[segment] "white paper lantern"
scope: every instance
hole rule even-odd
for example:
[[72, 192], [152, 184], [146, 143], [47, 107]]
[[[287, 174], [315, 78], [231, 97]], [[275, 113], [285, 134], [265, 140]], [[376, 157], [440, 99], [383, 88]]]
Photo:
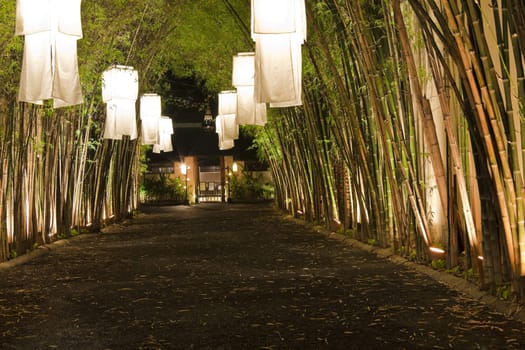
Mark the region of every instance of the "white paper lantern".
[[233, 66], [232, 83], [237, 89], [237, 123], [240, 125], [265, 125], [266, 121], [266, 103], [256, 103], [254, 86], [255, 82], [255, 53], [251, 52], [249, 53], [240, 53], [233, 57]]
[[239, 137], [239, 126], [237, 122], [237, 119], [235, 114], [230, 114], [226, 115], [222, 115], [221, 117], [222, 123], [222, 133], [224, 138], [226, 139], [230, 139], [237, 140]]
[[17, 0], [15, 35], [25, 35], [24, 51], [18, 100], [42, 105], [43, 100], [54, 99], [54, 107], [62, 107], [81, 104], [83, 101], [78, 70], [77, 51], [77, 40], [82, 38], [81, 19], [80, 12], [81, 0]]
[[134, 102], [121, 99], [116, 99], [108, 102], [106, 108], [106, 118], [103, 138], [108, 139], [121, 140], [124, 135], [128, 135], [132, 141], [138, 137], [136, 121], [136, 107]]
[[267, 112], [265, 103], [256, 103], [255, 100], [254, 90], [254, 86], [239, 86], [237, 89], [237, 123], [240, 125], [256, 125], [265, 126], [267, 118], [266, 116]]
[[287, 35], [262, 35], [257, 38], [256, 45], [257, 54], [256, 59], [256, 73], [255, 77], [256, 81], [255, 90], [256, 101], [270, 103], [272, 107], [286, 107], [300, 105], [302, 104], [302, 64], [301, 47], [300, 43], [291, 36]]
[[102, 93], [103, 101], [107, 103], [107, 114], [104, 134], [104, 138], [121, 140], [123, 135], [128, 135], [132, 140], [137, 138], [136, 111], [136, 101], [138, 94], [138, 72], [131, 67], [125, 66], [112, 66], [103, 73], [102, 82]]
[[295, 0], [252, 0], [252, 34], [272, 34], [295, 33], [296, 29], [295, 16]]
[[159, 120], [159, 124], [158, 128], [159, 132], [159, 143], [154, 145], [153, 150], [154, 153], [169, 152], [173, 151], [172, 141], [171, 136], [174, 132], [173, 127], [173, 123], [171, 118], [166, 116], [161, 116]]
[[142, 127], [142, 144], [147, 145], [152, 145], [159, 144], [159, 122], [161, 115], [161, 97], [156, 94], [149, 93], [142, 95], [140, 103], [140, 116]]
[[306, 39], [306, 21], [305, 0], [251, 0], [251, 27], [252, 37], [255, 42], [258, 35], [273, 34], [294, 34], [303, 43]]
[[219, 150], [226, 150], [230, 149], [234, 147], [234, 141], [233, 137], [229, 137], [230, 135], [224, 133], [225, 128], [224, 117], [225, 116], [218, 115], [215, 120], [216, 124], [216, 132], [218, 135], [218, 144]]
[[270, 103], [270, 107], [286, 107], [302, 105], [302, 62], [301, 45], [306, 39], [306, 17], [304, 0], [252, 0], [252, 37], [256, 43], [255, 74], [255, 98], [258, 103]]
[[239, 53], [233, 57], [232, 81], [233, 87], [248, 86], [254, 86], [255, 82], [255, 52], [248, 52], [246, 53]]
[[136, 100], [138, 96], [138, 73], [132, 66], [113, 65], [104, 71], [102, 79], [102, 97], [104, 102], [116, 99]]
[[225, 150], [229, 150], [233, 148], [235, 146], [234, 141], [235, 140], [221, 140], [223, 141], [219, 141], [219, 150], [223, 151]]
[[255, 103], [255, 118], [252, 125], [265, 126], [267, 122], [267, 108], [265, 103]]
[[219, 93], [218, 98], [218, 107], [221, 124], [221, 133], [224, 140], [233, 140], [238, 139], [239, 135], [239, 126], [237, 123], [236, 112], [237, 114], [237, 92], [233, 90], [228, 91], [223, 91]]
[[220, 115], [237, 114], [237, 93], [233, 89], [228, 91], [223, 91], [218, 94], [218, 114]]

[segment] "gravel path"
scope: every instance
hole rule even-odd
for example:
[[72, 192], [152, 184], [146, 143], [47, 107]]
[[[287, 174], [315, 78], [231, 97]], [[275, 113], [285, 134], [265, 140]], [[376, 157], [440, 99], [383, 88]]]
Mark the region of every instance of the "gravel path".
[[141, 215], [127, 223], [106, 228], [103, 233], [83, 235], [16, 266], [0, 269], [0, 349], [319, 349], [525, 349], [525, 328], [523, 324], [492, 312], [480, 303], [451, 290], [425, 275], [316, 232], [283, 217], [267, 205], [223, 204], [201, 204], [196, 206], [146, 207]]

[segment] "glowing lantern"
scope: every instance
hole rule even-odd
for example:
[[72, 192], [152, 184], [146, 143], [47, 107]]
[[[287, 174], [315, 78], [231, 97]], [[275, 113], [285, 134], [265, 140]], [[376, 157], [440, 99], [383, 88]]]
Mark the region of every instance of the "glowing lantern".
[[223, 91], [218, 94], [218, 115], [237, 114], [237, 93], [233, 89], [228, 91]]
[[255, 96], [257, 102], [266, 102], [270, 103], [270, 107], [284, 107], [297, 106], [302, 104], [302, 67], [301, 44], [293, 36], [287, 35], [261, 35], [257, 38], [256, 45], [256, 67], [258, 67], [256, 74]]
[[245, 53], [239, 53], [233, 57], [233, 61], [232, 80], [233, 86], [237, 87], [242, 86], [254, 86], [255, 82], [255, 53], [251, 52]]
[[298, 38], [302, 44], [306, 39], [306, 21], [305, 0], [252, 0], [251, 5], [251, 25], [252, 37], [254, 41], [260, 34], [292, 34]]
[[154, 145], [153, 150], [154, 153], [169, 152], [173, 151], [171, 136], [174, 132], [173, 127], [173, 123], [171, 118], [166, 116], [162, 116], [159, 120], [158, 130], [159, 136], [159, 143]]
[[222, 134], [225, 139], [230, 139], [237, 140], [239, 137], [239, 126], [237, 123], [236, 119], [236, 115], [232, 114], [227, 114], [229, 115], [222, 115], [221, 118], [222, 124], [221, 128]]
[[256, 103], [255, 98], [255, 90], [254, 86], [255, 82], [255, 53], [240, 53], [233, 57], [233, 66], [232, 83], [237, 89], [237, 121], [239, 125], [265, 125], [266, 121], [266, 103]]
[[83, 101], [78, 70], [77, 51], [77, 40], [82, 38], [81, 18], [80, 14], [81, 0], [17, 0], [16, 15], [16, 26], [15, 35], [25, 35], [24, 50], [18, 100], [42, 105], [43, 100], [54, 99], [54, 108], [81, 104]]
[[306, 20], [304, 0], [252, 0], [252, 37], [256, 43], [255, 74], [255, 96], [257, 102], [269, 102], [271, 107], [285, 107], [302, 105], [302, 64], [301, 45], [306, 39]]
[[147, 145], [154, 145], [160, 143], [159, 138], [159, 124], [161, 116], [161, 99], [160, 95], [148, 93], [150, 94], [145, 94], [141, 97], [140, 106], [140, 117], [142, 124], [142, 144]]
[[102, 93], [103, 101], [107, 103], [107, 112], [104, 135], [104, 138], [121, 140], [123, 135], [128, 135], [132, 140], [137, 138], [136, 113], [136, 101], [138, 94], [138, 72], [131, 67], [125, 66], [112, 66], [103, 73], [102, 82]]
[[224, 139], [238, 139], [239, 135], [239, 126], [237, 123], [237, 95], [236, 91], [231, 90], [229, 91], [223, 91], [219, 93], [218, 98], [218, 109], [221, 122], [221, 133]]
[[215, 120], [216, 124], [216, 132], [218, 135], [218, 145], [220, 150], [226, 150], [230, 149], [234, 147], [234, 140], [230, 135], [226, 134], [223, 132], [225, 124], [224, 121], [225, 116], [218, 115]]

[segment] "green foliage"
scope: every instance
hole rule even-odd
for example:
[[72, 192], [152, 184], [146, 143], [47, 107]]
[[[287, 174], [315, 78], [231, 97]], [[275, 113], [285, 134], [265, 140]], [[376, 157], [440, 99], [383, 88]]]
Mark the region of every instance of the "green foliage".
[[146, 202], [165, 201], [182, 201], [185, 199], [186, 191], [183, 182], [178, 178], [174, 178], [161, 174], [158, 176], [151, 176], [145, 177], [140, 189], [141, 196]]
[[153, 146], [149, 145], [142, 145], [140, 148], [140, 172], [141, 176], [144, 176], [148, 168], [148, 163], [149, 159], [147, 157], [147, 151]]
[[339, 227], [338, 233], [342, 234], [343, 235], [348, 236], [350, 238], [354, 238], [355, 232], [354, 230], [341, 227], [340, 229]]
[[410, 252], [409, 256], [409, 260], [412, 260], [413, 261], [417, 259], [417, 251], [414, 249], [413, 248]]
[[444, 259], [434, 259], [436, 260], [432, 260], [431, 264], [432, 268], [436, 269], [437, 270], [442, 270], [446, 268], [446, 260]]
[[273, 186], [269, 183], [264, 182], [261, 175], [250, 171], [244, 170], [242, 172], [242, 176], [233, 175], [230, 177], [231, 195], [233, 199], [249, 200], [266, 199], [272, 198], [273, 194]]
[[500, 285], [496, 290], [496, 296], [502, 300], [508, 300], [511, 294], [511, 288], [510, 284]]
[[72, 237], [77, 236], [81, 233], [76, 229], [72, 228], [70, 231], [70, 234]]
[[[171, 71], [181, 77], [193, 77], [204, 80], [207, 90], [214, 92], [231, 88], [232, 56], [239, 52], [248, 51], [253, 51], [253, 42], [247, 37], [237, 21], [223, 1], [204, 0], [184, 1], [177, 5], [178, 11], [174, 20], [176, 24], [172, 32], [166, 37], [164, 42], [165, 48], [163, 53]], [[240, 17], [245, 21], [244, 25], [249, 26], [249, 2], [240, 0], [229, 0], [233, 7]]]
[[15, 24], [15, 1], [1, 1], [0, 4], [0, 80], [0, 96], [14, 98], [17, 92], [22, 60], [23, 44], [23, 38], [19, 36], [14, 36]]
[[368, 239], [367, 243], [370, 245], [374, 246], [377, 245], [377, 240], [372, 238], [370, 239]]

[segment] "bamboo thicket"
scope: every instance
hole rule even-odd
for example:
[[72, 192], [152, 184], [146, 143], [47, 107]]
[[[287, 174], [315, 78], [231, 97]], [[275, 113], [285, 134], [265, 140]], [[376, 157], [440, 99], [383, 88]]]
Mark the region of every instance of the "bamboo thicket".
[[[523, 276], [525, 272], [525, 245], [523, 169], [525, 160], [524, 117], [525, 84], [524, 75], [524, 10], [519, 1], [399, 0], [369, 1], [307, 1], [309, 40], [305, 48], [305, 85], [304, 112], [293, 111], [293, 125], [288, 122], [290, 111], [276, 112], [269, 129], [261, 133], [265, 138], [261, 145], [269, 155], [281, 155], [281, 159], [272, 156], [271, 169], [279, 174], [277, 197], [293, 198], [293, 209], [310, 207], [325, 196], [307, 191], [326, 191], [328, 187], [315, 185], [307, 180], [313, 170], [331, 178], [322, 182], [334, 186], [333, 209], [316, 212], [315, 219], [332, 228], [334, 220], [342, 224], [340, 229], [370, 243], [391, 246], [397, 253], [427, 261], [444, 260], [450, 269], [460, 268], [467, 276], [476, 275], [481, 286], [496, 292], [509, 287], [515, 297], [523, 295]], [[325, 130], [323, 143], [330, 149], [319, 147], [319, 134], [312, 129]], [[295, 175], [305, 174], [305, 186], [297, 187]], [[319, 168], [320, 164], [331, 167], [330, 171]], [[286, 195], [278, 193], [281, 188], [286, 188]]]

